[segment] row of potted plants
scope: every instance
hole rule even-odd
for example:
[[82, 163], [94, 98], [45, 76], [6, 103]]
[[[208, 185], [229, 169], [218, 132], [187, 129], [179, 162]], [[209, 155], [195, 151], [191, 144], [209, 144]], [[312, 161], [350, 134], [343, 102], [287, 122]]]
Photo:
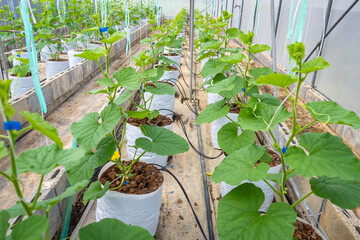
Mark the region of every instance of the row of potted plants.
[[[306, 239], [295, 227], [304, 222], [299, 219], [294, 208], [312, 194], [328, 199], [337, 206], [348, 209], [353, 209], [360, 205], [360, 162], [339, 137], [326, 133], [303, 132], [318, 121], [329, 124], [345, 124], [360, 130], [360, 119], [354, 112], [345, 109], [335, 102], [310, 102], [304, 105], [313, 118], [312, 122], [304, 126], [300, 124], [298, 111], [300, 87], [310, 73], [331, 67], [321, 56], [304, 63], [305, 49], [304, 43], [297, 42], [287, 46], [291, 58], [295, 65], [289, 75], [277, 73], [268, 68], [250, 68], [250, 62], [256, 54], [272, 49], [266, 45], [253, 43], [253, 33], [244, 33], [238, 29], [228, 27], [232, 15], [225, 11], [218, 19], [198, 14], [196, 25], [198, 36], [196, 43], [199, 50], [198, 61], [202, 61], [201, 74], [208, 93], [208, 107], [200, 113], [196, 121], [197, 124], [211, 123], [211, 135], [214, 147], [224, 151], [225, 157], [215, 169], [211, 177], [213, 183], [220, 183], [222, 198], [219, 203], [217, 225], [220, 239]], [[292, 204], [287, 203], [285, 197], [287, 193], [286, 183], [288, 179], [297, 175], [310, 179], [311, 191]], [[292, 111], [287, 111], [279, 99], [269, 94], [261, 94], [258, 87], [264, 85], [274, 86], [284, 89], [292, 106]], [[291, 118], [292, 124], [290, 135], [285, 146], [281, 146], [275, 137], [276, 125]], [[271, 134], [273, 150], [266, 146], [255, 145], [255, 133], [260, 131]], [[243, 48], [230, 48], [229, 44], [234, 38], [243, 44]], [[299, 146], [291, 146], [292, 141], [298, 134]], [[281, 201], [273, 203], [274, 194], [278, 195]], [[288, 89], [289, 85], [294, 85], [294, 92]]]
[[[33, 0], [33, 4], [41, 5], [41, 8], [33, 8], [34, 16], [37, 21], [33, 26], [37, 50], [40, 54], [40, 59], [46, 63], [46, 78], [50, 78], [67, 69], [74, 66], [84, 59], [73, 56], [80, 53], [85, 49], [97, 48], [103, 46], [98, 32], [94, 30], [100, 21], [110, 35], [117, 31], [121, 31], [128, 27], [130, 33], [135, 26], [146, 23], [145, 19], [149, 13], [155, 11], [150, 3], [115, 1], [106, 1], [108, 9], [100, 8], [100, 2], [97, 11], [94, 7], [94, 3], [90, 0], [80, 1], [73, 0], [65, 1], [58, 5], [55, 1]], [[20, 11], [18, 8], [13, 11], [8, 6], [4, 6], [8, 11], [0, 11], [1, 19], [3, 23], [0, 27], [0, 33], [4, 41], [7, 41], [5, 45], [10, 45], [16, 43], [17, 46], [21, 45], [21, 40], [24, 36], [24, 28], [21, 18], [16, 18], [16, 14], [20, 15]], [[20, 72], [15, 69], [16, 74], [10, 70], [10, 78], [17, 78], [16, 85], [25, 91], [33, 88], [33, 84], [29, 80], [30, 72]], [[27, 51], [22, 49], [14, 49], [8, 61], [12, 61], [13, 66], [25, 64], [21, 59], [28, 59]], [[24, 91], [15, 91], [11, 91], [14, 98]], [[128, 25], [124, 24], [128, 16]], [[107, 12], [107, 17], [101, 17]], [[60, 54], [67, 54], [67, 58]], [[26, 69], [26, 66], [21, 66], [22, 69]], [[15, 89], [15, 80], [12, 88]], [[126, 17], [126, 11], [130, 12]]]
[[[183, 39], [178, 35], [184, 27], [187, 14], [184, 9], [175, 20], [167, 23], [167, 28], [160, 26], [151, 27], [152, 36], [142, 41], [150, 48], [132, 57], [137, 68], [127, 67], [121, 69], [112, 75], [109, 70], [109, 61], [106, 61], [106, 69], [102, 68], [99, 61], [102, 57], [108, 58], [113, 43], [125, 36], [118, 32], [109, 35], [102, 34], [99, 26], [95, 30], [104, 46], [94, 49], [85, 49], [78, 57], [98, 62], [103, 73], [103, 78], [96, 80], [101, 89], [94, 89], [88, 94], [105, 94], [109, 100], [101, 113], [95, 112], [86, 115], [79, 121], [72, 124], [70, 129], [73, 136], [77, 141], [78, 147], [71, 149], [63, 149], [63, 144], [55, 128], [41, 118], [39, 114], [22, 111], [21, 115], [28, 121], [30, 126], [22, 129], [9, 119], [14, 113], [8, 98], [11, 81], [0, 81], [0, 109], [7, 127], [7, 135], [0, 136], [9, 142], [9, 148], [5, 147], [5, 141], [0, 141], [0, 159], [10, 154], [11, 170], [0, 174], [13, 183], [19, 200], [16, 205], [0, 212], [1, 224], [0, 238], [5, 239], [9, 226], [8, 220], [22, 215], [19, 222], [14, 225], [8, 239], [25, 239], [27, 234], [36, 239], [45, 235], [49, 240], [49, 211], [61, 200], [88, 186], [83, 199], [85, 204], [91, 200], [97, 199], [96, 222], [81, 229], [79, 235], [80, 239], [120, 239], [153, 239], [158, 224], [162, 195], [163, 176], [156, 166], [167, 166], [167, 156], [186, 152], [189, 148], [187, 141], [171, 131], [173, 119], [156, 106], [156, 97], [164, 95], [175, 95], [173, 83], [177, 79], [163, 78], [167, 72], [178, 71], [178, 63], [168, 58], [170, 53], [181, 47], [178, 42]], [[64, 193], [52, 199], [38, 201], [41, 192], [44, 176], [59, 166], [65, 167], [70, 185]], [[55, 144], [25, 151], [16, 157], [14, 143], [21, 133], [30, 129], [38, 131], [52, 140]], [[42, 175], [34, 201], [29, 202], [24, 199], [18, 175], [26, 172], [34, 172]], [[121, 104], [128, 100], [137, 106], [137, 111], [125, 111]], [[99, 175], [99, 180], [88, 185], [95, 169], [105, 164]], [[115, 128], [120, 122], [124, 125], [120, 140], [116, 138]], [[141, 95], [141, 103], [136, 102], [131, 98], [135, 94]], [[155, 15], [150, 14], [149, 23], [154, 25], [156, 21]], [[33, 214], [35, 210], [45, 211], [44, 217]], [[119, 88], [124, 88], [122, 95], [116, 96]], [[126, 143], [127, 159], [121, 155], [125, 148]], [[164, 48], [169, 49], [165, 54]]]

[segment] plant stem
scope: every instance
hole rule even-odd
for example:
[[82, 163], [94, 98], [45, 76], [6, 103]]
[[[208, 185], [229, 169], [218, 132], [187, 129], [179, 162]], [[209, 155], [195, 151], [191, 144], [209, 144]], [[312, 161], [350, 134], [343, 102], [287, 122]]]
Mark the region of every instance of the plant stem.
[[226, 115], [224, 116], [226, 117], [233, 123], [239, 125], [229, 117]]
[[42, 175], [40, 181], [37, 192], [34, 199], [32, 206], [31, 204], [31, 209], [34, 209], [36, 205], [38, 198], [39, 198], [42, 185], [44, 177], [44, 175]]
[[[49, 236], [50, 232], [50, 224], [48, 224], [46, 231], [46, 240], [49, 240], [50, 238], [50, 234]], [[48, 220], [49, 223], [49, 211], [46, 211], [46, 217]]]
[[0, 171], [0, 175], [4, 176], [4, 177], [10, 181], [12, 181], [10, 176], [4, 172]]
[[4, 135], [0, 135], [0, 138], [8, 139], [8, 136]]
[[294, 207], [300, 203], [312, 194], [313, 194], [313, 191], [310, 192], [297, 201], [292, 205], [290, 206]]
[[276, 190], [265, 178], [263, 181], [277, 194], [280, 196], [281, 196], [281, 192]]
[[298, 134], [309, 127], [316, 122], [318, 121], [316, 120], [314, 120], [302, 128], [298, 130], [297, 129], [296, 136]]
[[[28, 216], [32, 216], [32, 212], [24, 199], [21, 191], [19, 186], [18, 179], [17, 168], [16, 161], [15, 148], [14, 143], [15, 141], [13, 137], [13, 133], [9, 130], [6, 131], [8, 135], [10, 152], [11, 168], [12, 172], [11, 176], [12, 182], [19, 200], [24, 209], [28, 215]], [[1, 100], [0, 101], [0, 110], [2, 114], [4, 122], [8, 122], [9, 118], [5, 115], [3, 104]]]

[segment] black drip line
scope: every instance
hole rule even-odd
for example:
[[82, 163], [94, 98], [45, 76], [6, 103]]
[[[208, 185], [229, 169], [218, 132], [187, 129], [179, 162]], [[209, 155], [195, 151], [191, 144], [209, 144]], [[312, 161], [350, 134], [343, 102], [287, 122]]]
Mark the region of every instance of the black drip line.
[[[169, 109], [158, 109], [158, 111], [162, 111], [162, 110], [171, 112], [171, 114], [166, 114], [168, 115], [163, 116], [163, 118], [169, 115], [173, 114], [174, 116], [174, 121], [175, 119], [179, 120], [181, 127], [188, 142], [191, 147], [198, 155], [203, 157], [207, 159], [216, 159], [222, 155], [223, 154], [223, 150], [218, 156], [212, 157], [208, 156], [204, 154], [193, 145], [188, 136], [185, 124], [182, 119], [180, 115], [179, 115], [173, 111]], [[160, 121], [163, 119], [161, 118], [159, 121]]]
[[148, 165], [151, 165], [159, 167], [159, 169], [157, 169], [150, 171], [144, 179], [143, 182], [144, 183], [149, 175], [154, 172], [157, 171], [162, 171], [166, 172], [172, 176], [178, 184], [182, 191], [191, 209], [195, 219], [203, 236], [205, 240], [207, 240], [207, 238], [204, 231], [202, 226], [192, 205], [188, 195], [185, 189], [181, 183], [174, 174], [164, 167], [158, 164], [152, 163], [148, 163], [150, 164], [146, 164], [140, 167], [138, 170], [139, 171], [144, 167]]

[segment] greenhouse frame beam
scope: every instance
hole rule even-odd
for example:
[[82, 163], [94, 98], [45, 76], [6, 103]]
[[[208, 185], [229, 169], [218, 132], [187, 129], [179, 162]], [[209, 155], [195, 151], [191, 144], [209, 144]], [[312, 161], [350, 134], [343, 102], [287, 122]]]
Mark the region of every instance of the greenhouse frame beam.
[[[233, 13], [235, 8], [234, 9], [235, 1], [236, 0], [232, 0], [232, 9], [231, 7], [232, 11], [231, 13]], [[232, 27], [233, 19], [233, 17], [231, 17], [230, 27]], [[234, 16], [234, 15], [233, 14], [233, 16]]]
[[[328, 0], [328, 2], [325, 19], [324, 26], [321, 37], [321, 41], [319, 49], [317, 56], [317, 57], [321, 56], [325, 41], [325, 35], [327, 31], [329, 20], [332, 8], [333, 2], [333, 0]], [[315, 85], [318, 71], [315, 71], [312, 77], [311, 85], [314, 89]]]
[[[189, 41], [190, 49], [190, 76], [189, 93], [190, 99], [192, 99], [193, 91], [193, 74], [194, 74], [193, 70], [194, 60], [193, 62], [194, 48], [194, 13], [195, 9], [194, 8], [194, 4], [195, 0], [190, 0], [190, 30], [190, 37]], [[194, 80], [194, 84], [196, 84], [195, 82]]]
[[275, 36], [277, 36], [279, 23], [281, 10], [282, 8], [283, 0], [280, 0], [279, 3], [277, 14], [276, 24], [275, 29]]
[[242, 0], [242, 3], [240, 7], [240, 11], [239, 24], [238, 29], [241, 29], [241, 26], [243, 14], [243, 11], [244, 7], [243, 9], [244, 4], [244, 0]]
[[[324, 38], [326, 38], [334, 29], [342, 20], [351, 10], [359, 1], [360, 0], [355, 0], [349, 7], [339, 18], [332, 26], [329, 30], [325, 35]], [[316, 50], [320, 45], [321, 43], [321, 41], [319, 41], [314, 48], [307, 57], [306, 56], [305, 62], [308, 61], [311, 56]]]

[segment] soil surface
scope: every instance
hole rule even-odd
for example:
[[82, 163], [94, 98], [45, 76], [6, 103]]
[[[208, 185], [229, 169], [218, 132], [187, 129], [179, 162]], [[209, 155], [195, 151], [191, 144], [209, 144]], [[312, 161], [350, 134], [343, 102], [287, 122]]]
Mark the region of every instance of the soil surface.
[[143, 119], [131, 118], [128, 119], [128, 123], [134, 126], [149, 125], [158, 126], [162, 127], [163, 126], [167, 126], [173, 123], [173, 120], [170, 118], [162, 115], [158, 115], [157, 117], [150, 120], [147, 117]]
[[[24, 77], [30, 77], [31, 76], [31, 72], [27, 73], [28, 74]], [[10, 76], [16, 77], [18, 76], [12, 73], [10, 73]]]
[[166, 53], [165, 55], [165, 53], [161, 55], [166, 56], [179, 56], [179, 54], [175, 53], [169, 53], [171, 54]]
[[[170, 82], [162, 81], [157, 81], [161, 83], [166, 83], [173, 87], [174, 87], [174, 84]], [[149, 83], [145, 86], [151, 86], [155, 88], [156, 90], [156, 86], [152, 83]]]
[[[236, 103], [232, 103], [232, 106], [228, 106], [230, 107], [229, 113], [240, 113], [241, 109]], [[227, 105], [229, 105], [228, 103]]]
[[[153, 171], [158, 169], [154, 165], [149, 165], [143, 166], [147, 163], [137, 162], [133, 167], [132, 173], [134, 176], [125, 181], [128, 183], [113, 191], [129, 194], [135, 194], [137, 195], [150, 193], [156, 191], [162, 184], [164, 180], [163, 176], [161, 171]], [[117, 175], [122, 173], [116, 164], [107, 169], [101, 176], [100, 181], [103, 185], [108, 181], [113, 183], [110, 184], [110, 188], [114, 188], [118, 186], [121, 182], [121, 178], [118, 179]], [[123, 165], [127, 166], [131, 164], [131, 161], [125, 161]], [[144, 181], [145, 177], [147, 179]]]
[[[170, 65], [171, 66], [166, 66], [164, 70], [167, 71], [178, 71], [178, 68]], [[156, 66], [156, 68], [159, 67], [161, 66]]]
[[61, 62], [69, 61], [68, 60], [68, 59], [61, 58], [59, 59], [48, 59], [47, 61]]
[[311, 225], [298, 221], [296, 221], [295, 226], [295, 232], [293, 236], [295, 239], [295, 237], [299, 240], [322, 240], [322, 236], [321, 238], [315, 231]]
[[[266, 150], [272, 158], [272, 162], [266, 162], [270, 167], [274, 167], [280, 165], [281, 163], [281, 157], [275, 152], [269, 148], [266, 148]], [[261, 161], [257, 161], [255, 164], [256, 167], [260, 162], [261, 164]]]

